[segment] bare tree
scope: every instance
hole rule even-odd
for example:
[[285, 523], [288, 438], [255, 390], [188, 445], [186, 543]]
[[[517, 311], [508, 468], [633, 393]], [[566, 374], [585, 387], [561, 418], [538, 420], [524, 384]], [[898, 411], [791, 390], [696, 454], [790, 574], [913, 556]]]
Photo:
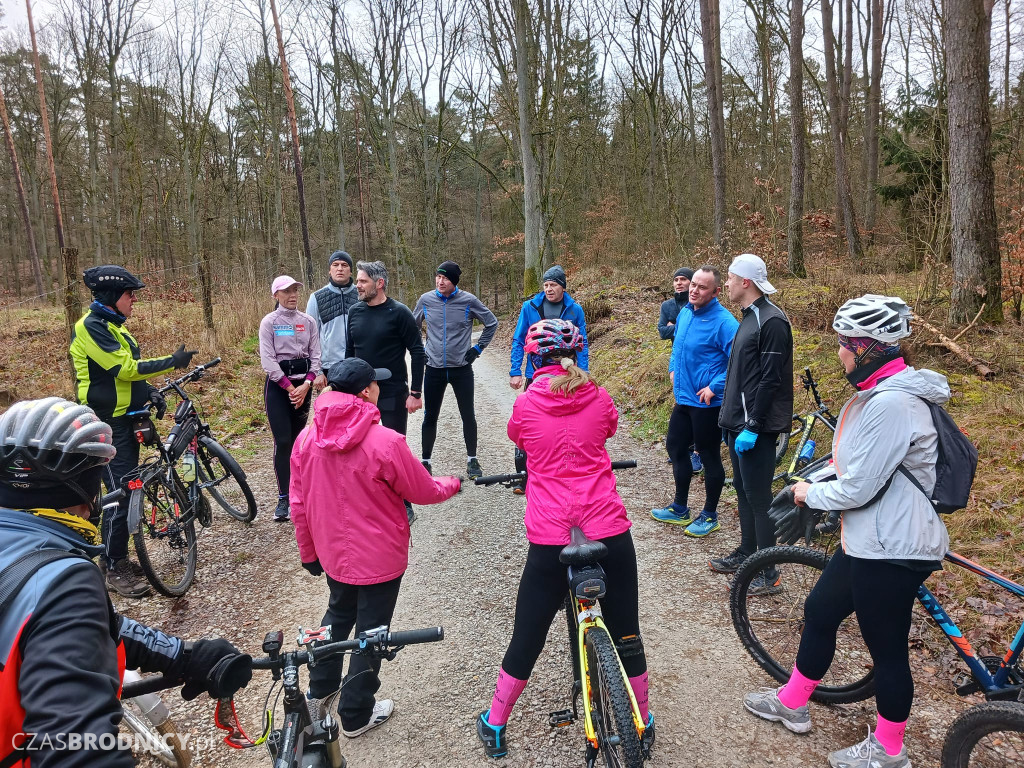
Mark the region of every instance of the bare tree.
[[803, 0], [791, 0], [790, 17], [789, 58], [790, 135], [791, 141], [791, 180], [787, 239], [788, 243], [788, 267], [793, 274], [802, 277], [806, 276], [803, 242], [803, 226], [806, 165], [805, 116], [803, 92], [803, 67], [804, 9]]
[[726, 153], [721, 46], [721, 25], [719, 0], [700, 0], [700, 11], [708, 108], [708, 119], [711, 150], [714, 202], [714, 239], [724, 256], [727, 249], [725, 228], [726, 222]]
[[30, 263], [37, 293], [41, 295], [45, 292], [39, 258], [37, 250], [31, 218], [17, 154], [14, 142], [2, 88], [0, 88], [0, 118], [4, 133], [4, 138], [10, 160], [19, 203], [19, 210], [23, 219], [29, 250]]

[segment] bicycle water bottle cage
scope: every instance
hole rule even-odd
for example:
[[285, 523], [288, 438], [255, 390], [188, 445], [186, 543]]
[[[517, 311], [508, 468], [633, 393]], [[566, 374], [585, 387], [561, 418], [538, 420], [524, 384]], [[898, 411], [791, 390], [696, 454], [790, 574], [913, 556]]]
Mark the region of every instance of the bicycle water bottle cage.
[[571, 543], [562, 549], [559, 555], [559, 560], [563, 565], [578, 566], [592, 565], [606, 556], [608, 551], [606, 545], [601, 542], [589, 540], [579, 527], [573, 527], [570, 534], [571, 538]]
[[296, 643], [301, 646], [307, 646], [316, 643], [323, 643], [330, 642], [331, 638], [331, 626], [323, 626], [313, 629], [307, 629], [299, 628], [299, 635]]
[[569, 566], [568, 574], [570, 590], [577, 599], [582, 600], [594, 601], [606, 595], [605, 573], [600, 565], [594, 564], [580, 567], [576, 566]]

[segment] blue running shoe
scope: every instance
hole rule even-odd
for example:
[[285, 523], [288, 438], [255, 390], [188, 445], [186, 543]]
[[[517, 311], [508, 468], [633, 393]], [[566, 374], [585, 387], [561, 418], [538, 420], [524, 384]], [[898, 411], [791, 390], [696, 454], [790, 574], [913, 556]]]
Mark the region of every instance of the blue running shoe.
[[701, 460], [699, 454], [696, 452], [691, 452], [690, 459], [692, 470], [694, 474], [701, 472], [703, 468]]
[[491, 725], [486, 718], [489, 714], [489, 709], [479, 714], [477, 719], [476, 728], [478, 737], [483, 743], [486, 756], [494, 758], [500, 758], [507, 755], [507, 747], [505, 739], [505, 725], [497, 726]]
[[681, 525], [685, 526], [690, 525], [693, 521], [688, 507], [681, 508], [674, 503], [664, 508], [654, 509], [651, 512], [651, 516], [656, 520], [674, 525]]
[[685, 535], [699, 538], [704, 537], [715, 531], [719, 530], [720, 526], [717, 518], [717, 514], [711, 515], [706, 512], [701, 512], [697, 519], [688, 526], [684, 531]]

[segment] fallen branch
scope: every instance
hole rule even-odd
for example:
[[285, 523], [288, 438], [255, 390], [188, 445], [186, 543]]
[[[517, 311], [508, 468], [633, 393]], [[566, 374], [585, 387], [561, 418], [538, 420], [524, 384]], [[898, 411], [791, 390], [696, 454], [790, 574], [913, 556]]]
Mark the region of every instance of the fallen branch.
[[987, 304], [983, 302], [977, 313], [970, 323], [961, 330], [952, 340], [954, 342], [958, 341], [962, 336], [974, 326], [980, 317]]
[[[949, 338], [933, 325], [919, 317], [915, 316], [915, 321], [936, 335], [940, 345], [959, 357], [972, 366], [983, 379], [990, 380], [995, 377], [995, 373], [987, 366], [976, 359], [971, 355], [953, 339]], [[971, 325], [978, 319], [977, 315]], [[978, 317], [981, 314], [979, 310]]]

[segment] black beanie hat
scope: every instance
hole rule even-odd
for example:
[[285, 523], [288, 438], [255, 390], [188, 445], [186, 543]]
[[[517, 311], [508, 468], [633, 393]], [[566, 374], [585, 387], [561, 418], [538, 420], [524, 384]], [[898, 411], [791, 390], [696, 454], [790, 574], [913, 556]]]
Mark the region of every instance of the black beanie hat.
[[351, 256], [346, 252], [342, 250], [337, 250], [331, 254], [328, 260], [328, 268], [336, 261], [343, 260], [349, 265], [350, 269], [354, 267], [353, 260]]
[[98, 496], [102, 477], [106, 470], [106, 464], [83, 471], [69, 482], [56, 485], [46, 485], [39, 487], [19, 488], [8, 482], [0, 482], [0, 506], [15, 509], [28, 509], [40, 507], [58, 509], [63, 509], [85, 503], [89, 503]]
[[567, 287], [566, 275], [562, 266], [558, 265], [554, 265], [544, 272], [542, 282], [553, 281], [565, 288]]
[[695, 271], [692, 269], [683, 267], [676, 270], [673, 276], [673, 279], [681, 276], [686, 277], [689, 281], [693, 276]]
[[437, 268], [436, 273], [444, 276], [450, 280], [454, 285], [458, 285], [461, 275], [461, 269], [458, 264], [452, 261], [444, 261]]

